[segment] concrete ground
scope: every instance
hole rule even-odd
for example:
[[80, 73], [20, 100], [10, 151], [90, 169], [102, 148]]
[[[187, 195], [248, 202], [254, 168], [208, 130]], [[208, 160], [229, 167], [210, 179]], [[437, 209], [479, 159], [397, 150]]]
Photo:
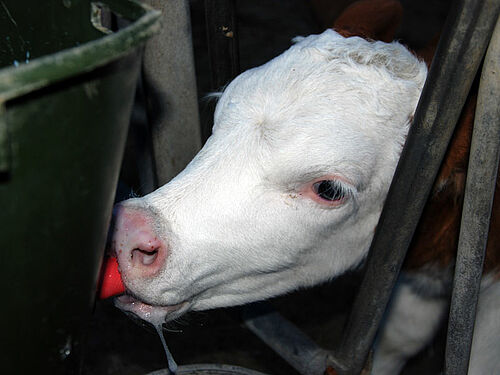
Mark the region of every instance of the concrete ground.
[[[167, 342], [175, 359], [180, 364], [205, 363], [224, 363], [242, 366], [274, 375], [292, 375], [297, 373], [241, 324], [238, 308], [229, 308], [197, 313], [192, 313], [168, 325]], [[140, 375], [166, 367], [166, 359], [159, 339], [156, 333], [137, 324], [114, 307], [111, 301], [98, 301], [89, 327], [83, 375]], [[240, 54], [242, 70], [261, 64], [288, 48], [292, 36], [321, 32], [321, 28], [305, 0], [270, 1], [266, 0], [241, 1], [237, 0], [240, 38]], [[355, 274], [343, 277], [331, 283], [275, 299], [271, 302], [281, 313], [301, 328], [321, 346], [331, 348], [337, 343], [353, 297], [359, 277]], [[408, 44], [418, 46], [426, 36], [430, 38], [443, 16], [443, 8], [446, 2], [432, 2], [434, 8], [416, 7], [423, 2], [404, 0], [408, 12], [399, 33]], [[204, 25], [203, 0], [192, 0], [192, 23], [199, 94], [202, 98], [210, 89]], [[443, 351], [442, 334], [439, 339], [408, 365], [404, 371], [405, 375], [427, 374], [431, 375], [440, 373]], [[200, 107], [203, 121], [211, 122], [210, 111], [201, 101]]]

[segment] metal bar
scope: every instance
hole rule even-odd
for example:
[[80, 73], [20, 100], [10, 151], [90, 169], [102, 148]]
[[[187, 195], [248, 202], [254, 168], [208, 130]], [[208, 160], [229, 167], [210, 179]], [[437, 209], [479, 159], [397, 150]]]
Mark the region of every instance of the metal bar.
[[6, 176], [10, 172], [11, 164], [11, 148], [7, 125], [6, 113], [5, 108], [5, 104], [0, 102], [0, 183], [3, 180], [2, 176]]
[[498, 13], [500, 0], [489, 0], [480, 2], [472, 0], [459, 0], [451, 11], [434, 59], [404, 148], [382, 213], [367, 261], [367, 266], [360, 290], [355, 300], [341, 345], [330, 361], [332, 366], [342, 374], [359, 374], [363, 366], [371, 347], [407, 250], [449, 142], [455, 126], [492, 32]]
[[240, 71], [237, 30], [237, 25], [235, 11], [235, 4], [234, 0], [205, 0], [206, 23], [209, 51], [210, 66], [212, 74], [212, 89], [219, 89], [225, 85], [238, 75]]
[[[219, 91], [227, 84], [238, 75], [240, 71], [239, 60], [238, 38], [237, 21], [234, 0], [205, 0], [205, 6], [206, 28], [209, 62], [211, 73], [211, 89], [214, 91]], [[202, 128], [201, 130], [203, 143], [211, 135], [213, 122], [213, 113], [215, 109], [215, 102], [211, 102], [206, 109], [206, 121], [202, 121]]]
[[264, 342], [300, 373], [304, 375], [322, 375], [326, 368], [326, 363], [328, 352], [319, 347], [307, 336], [298, 328], [275, 311], [268, 305], [264, 303], [259, 303], [244, 307], [242, 313], [245, 325]]
[[500, 148], [500, 82], [498, 78], [500, 71], [500, 19], [496, 25], [484, 63], [479, 90], [473, 135], [471, 146], [460, 233], [449, 319], [445, 361], [445, 375], [464, 375], [468, 373], [469, 360], [472, 342], [476, 309], [479, 293], [493, 200], [496, 185]]
[[198, 104], [191, 31], [189, 4], [188, 0], [171, 1], [153, 0], [144, 0], [148, 5], [162, 11], [162, 27], [159, 34], [146, 43], [143, 66], [143, 79], [148, 119], [151, 129], [154, 162], [154, 166], [145, 167], [155, 167], [158, 185], [163, 185], [180, 172], [192, 159], [201, 147], [201, 140], [198, 109]]

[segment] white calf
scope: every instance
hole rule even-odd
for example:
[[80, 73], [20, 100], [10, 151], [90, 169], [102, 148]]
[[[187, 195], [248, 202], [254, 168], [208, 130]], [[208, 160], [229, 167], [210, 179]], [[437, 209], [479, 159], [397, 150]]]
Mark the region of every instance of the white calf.
[[[328, 280], [359, 264], [367, 253], [427, 72], [425, 65], [399, 43], [369, 42], [358, 37], [346, 38], [329, 29], [321, 34], [298, 39], [290, 49], [266, 64], [241, 74], [222, 92], [216, 109], [213, 134], [200, 152], [182, 173], [169, 183], [146, 197], [127, 200], [117, 207], [114, 247], [129, 296], [119, 298], [119, 305], [147, 319], [154, 315], [171, 319], [189, 310], [201, 310], [256, 301]], [[393, 301], [391, 310], [408, 314], [413, 320], [402, 324], [401, 315], [389, 318], [379, 342], [381, 356], [376, 356], [375, 365], [378, 374], [397, 373], [407, 357], [420, 349], [428, 340], [447, 304], [440, 299], [436, 302], [415, 292], [410, 283], [398, 292], [401, 297]], [[400, 301], [407, 301], [414, 307], [403, 306]], [[426, 329], [430, 315], [434, 321]]]

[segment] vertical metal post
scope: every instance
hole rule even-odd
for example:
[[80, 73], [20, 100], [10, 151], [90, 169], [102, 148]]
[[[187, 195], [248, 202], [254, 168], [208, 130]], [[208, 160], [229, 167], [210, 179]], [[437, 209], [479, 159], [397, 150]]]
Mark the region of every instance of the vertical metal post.
[[235, 4], [234, 0], [205, 0], [205, 6], [207, 30], [207, 38], [209, 49], [210, 66], [212, 74], [212, 89], [219, 89], [229, 82], [239, 74], [239, 55], [238, 46], [237, 27], [235, 11]]
[[374, 339], [410, 242], [451, 137], [455, 126], [490, 37], [497, 18], [500, 0], [489, 0], [480, 2], [472, 0], [459, 0], [451, 11], [439, 45], [404, 148], [382, 213], [367, 261], [367, 266], [360, 290], [353, 305], [352, 310], [346, 329], [346, 333], [337, 352], [331, 360], [331, 365], [342, 374], [360, 374]]
[[180, 172], [189, 162], [201, 147], [198, 107], [190, 19], [189, 4], [187, 0], [164, 1], [160, 0], [144, 0], [145, 3], [162, 12], [162, 27], [159, 33], [146, 44], [143, 69], [143, 78], [147, 107], [147, 113], [151, 129], [154, 159], [158, 184], [163, 185]]
[[4, 115], [5, 109], [5, 104], [2, 102], [0, 102], [0, 183], [2, 180], [2, 176], [6, 176], [10, 170], [11, 164], [11, 154], [9, 136], [8, 132], [7, 123]]
[[479, 294], [484, 258], [488, 236], [489, 225], [496, 183], [500, 150], [500, 82], [499, 78], [500, 70], [500, 19], [497, 24], [484, 62], [479, 90], [476, 114], [471, 145], [459, 241], [448, 328], [445, 362], [445, 375], [466, 375], [468, 370], [477, 303]]
[[[211, 73], [211, 88], [214, 92], [220, 90], [240, 73], [239, 59], [238, 38], [237, 21], [235, 7], [235, 0], [205, 0], [205, 6], [206, 28], [209, 62]], [[202, 121], [202, 140], [205, 141], [211, 134], [213, 112], [215, 108], [215, 103], [211, 103], [206, 109], [208, 114], [209, 121]]]

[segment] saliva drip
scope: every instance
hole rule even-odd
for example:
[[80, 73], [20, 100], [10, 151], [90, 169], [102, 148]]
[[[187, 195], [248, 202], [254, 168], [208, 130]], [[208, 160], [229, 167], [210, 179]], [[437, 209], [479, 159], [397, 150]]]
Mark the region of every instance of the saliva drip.
[[155, 328], [161, 340], [167, 359], [169, 375], [175, 375], [177, 371], [178, 367], [169, 350], [163, 334], [162, 325], [165, 321], [166, 315], [167, 313], [165, 309], [159, 308], [154, 308], [153, 306], [147, 305], [130, 297], [130, 296], [125, 295], [115, 299], [115, 305], [122, 310], [127, 311], [148, 322]]
[[175, 375], [178, 367], [172, 355], [169, 350], [164, 337], [161, 323], [155, 325], [156, 330], [160, 338], [163, 345], [164, 350], [166, 354], [169, 372], [171, 375]]

